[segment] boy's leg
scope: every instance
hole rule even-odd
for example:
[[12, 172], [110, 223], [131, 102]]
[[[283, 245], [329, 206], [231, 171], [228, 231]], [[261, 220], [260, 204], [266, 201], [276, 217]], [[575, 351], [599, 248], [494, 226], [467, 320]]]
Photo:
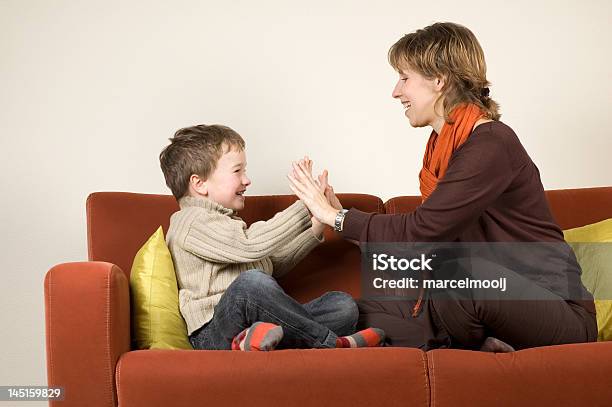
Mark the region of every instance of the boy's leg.
[[258, 270], [250, 270], [240, 274], [228, 288], [215, 308], [214, 317], [206, 327], [206, 341], [214, 349], [230, 349], [233, 338], [242, 331], [257, 322], [266, 322], [279, 325], [283, 328], [284, 336], [278, 348], [335, 348], [337, 335], [328, 328], [317, 322], [313, 318], [303, 306], [285, 293], [274, 278]]
[[307, 312], [313, 317], [315, 321], [327, 327], [338, 336], [350, 335], [354, 333], [359, 316], [359, 311], [355, 302], [349, 294], [338, 291], [331, 291], [303, 305]]

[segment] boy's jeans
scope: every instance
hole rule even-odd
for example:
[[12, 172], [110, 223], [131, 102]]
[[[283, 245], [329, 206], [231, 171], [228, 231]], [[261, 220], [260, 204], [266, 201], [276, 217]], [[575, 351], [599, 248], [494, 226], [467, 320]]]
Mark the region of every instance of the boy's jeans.
[[358, 309], [350, 295], [342, 292], [329, 292], [310, 302], [303, 305], [287, 295], [274, 278], [258, 270], [250, 270], [240, 274], [228, 288], [215, 308], [213, 319], [190, 335], [189, 339], [194, 349], [212, 349], [227, 350], [231, 348], [232, 339], [244, 329], [259, 321], [272, 323], [282, 326], [285, 335], [277, 348], [334, 348], [337, 336], [354, 334], [358, 316]]

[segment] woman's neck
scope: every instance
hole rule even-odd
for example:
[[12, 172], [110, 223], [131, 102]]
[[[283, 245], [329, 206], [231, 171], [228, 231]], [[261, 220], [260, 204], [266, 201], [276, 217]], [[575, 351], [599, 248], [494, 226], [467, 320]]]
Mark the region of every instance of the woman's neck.
[[445, 122], [444, 118], [439, 116], [437, 116], [436, 119], [434, 119], [433, 123], [430, 124], [434, 131], [439, 135]]

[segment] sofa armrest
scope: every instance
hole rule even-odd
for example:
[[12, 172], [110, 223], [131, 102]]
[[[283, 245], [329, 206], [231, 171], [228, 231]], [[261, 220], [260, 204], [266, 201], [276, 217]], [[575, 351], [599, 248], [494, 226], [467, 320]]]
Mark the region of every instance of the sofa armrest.
[[45, 299], [47, 368], [48, 386], [64, 386], [64, 401], [50, 402], [50, 406], [116, 406], [115, 368], [117, 361], [122, 354], [130, 350], [130, 308], [129, 283], [126, 275], [120, 268], [110, 263], [98, 262], [61, 263], [47, 272], [44, 285]]

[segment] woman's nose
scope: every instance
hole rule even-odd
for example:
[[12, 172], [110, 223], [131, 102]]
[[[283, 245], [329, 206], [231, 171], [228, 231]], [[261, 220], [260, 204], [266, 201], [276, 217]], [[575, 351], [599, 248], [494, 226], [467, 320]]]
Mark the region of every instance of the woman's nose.
[[399, 98], [401, 95], [401, 90], [400, 92], [401, 86], [401, 81], [398, 81], [395, 86], [392, 92], [392, 97], [395, 98]]

